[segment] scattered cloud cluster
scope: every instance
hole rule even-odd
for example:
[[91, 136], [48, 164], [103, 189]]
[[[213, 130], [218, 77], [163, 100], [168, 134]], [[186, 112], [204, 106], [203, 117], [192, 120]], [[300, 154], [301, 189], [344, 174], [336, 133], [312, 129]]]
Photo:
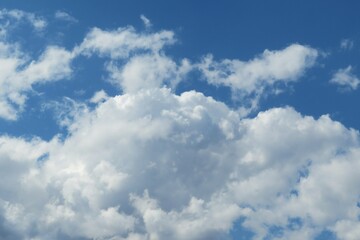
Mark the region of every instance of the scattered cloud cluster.
[[[109, 75], [109, 80], [119, 87], [125, 92], [135, 92], [139, 90], [167, 85], [175, 87], [185, 76], [192, 68], [191, 64], [187, 59], [183, 59], [179, 64], [164, 54], [163, 50], [165, 46], [174, 44], [176, 40], [172, 31], [162, 31], [154, 33], [137, 33], [133, 27], [128, 27], [124, 28], [120, 28], [114, 31], [106, 31], [96, 28], [92, 29], [87, 35], [82, 43], [74, 49], [74, 52], [88, 56], [97, 55], [109, 59], [105, 65]], [[126, 58], [126, 65], [122, 62]]]
[[[62, 54], [55, 55], [54, 50], [51, 58], [43, 59], [42, 64], [36, 67], [37, 71], [47, 71], [46, 75], [36, 74], [32, 68], [28, 74], [35, 73], [32, 81], [23, 81], [16, 83], [12, 80], [16, 75], [20, 75], [21, 69], [25, 69], [27, 64], [31, 65], [40, 60], [31, 60], [31, 56], [27, 56], [18, 45], [3, 40], [3, 50], [16, 48], [16, 54], [2, 54], [7, 57], [3, 60], [10, 62], [15, 61], [14, 66], [6, 69], [12, 73], [1, 81], [8, 85], [17, 84], [14, 90], [17, 99], [7, 97], [9, 93], [5, 91], [2, 103], [4, 109], [0, 116], [12, 120], [16, 119], [17, 113], [22, 111], [25, 104], [26, 97], [25, 93], [30, 90], [32, 85], [36, 83], [64, 79], [70, 76], [72, 71], [71, 66], [72, 60], [81, 55], [89, 57], [96, 55], [106, 59], [105, 68], [108, 73], [110, 81], [124, 92], [135, 92], [142, 89], [157, 88], [165, 86], [175, 89], [179, 82], [185, 79], [190, 71], [200, 71], [204, 76], [207, 82], [214, 85], [223, 85], [231, 88], [235, 94], [242, 100], [251, 102], [250, 106], [244, 104], [241, 111], [246, 115], [257, 107], [258, 101], [267, 88], [271, 87], [280, 82], [285, 83], [298, 80], [304, 74], [305, 70], [313, 66], [318, 55], [318, 51], [310, 47], [297, 44], [293, 44], [282, 50], [274, 51], [265, 50], [263, 54], [247, 62], [226, 59], [219, 62], [214, 61], [211, 55], [205, 56], [200, 63], [192, 63], [187, 59], [183, 59], [178, 63], [164, 53], [165, 47], [174, 44], [176, 40], [172, 31], [149, 32], [143, 33], [137, 32], [133, 27], [129, 26], [111, 31], [95, 28], [91, 29], [82, 42], [70, 50], [55, 46], [50, 48], [61, 50]], [[71, 17], [66, 12], [58, 11], [55, 16], [62, 19]], [[52, 63], [53, 68], [49, 68]]]
[[360, 191], [358, 187], [360, 166], [359, 133], [324, 115], [317, 119], [302, 115], [291, 107], [275, 108], [260, 112], [254, 118], [244, 117], [239, 111], [197, 91], [188, 91], [177, 95], [171, 88], [184, 79], [189, 71], [196, 70], [201, 71], [208, 84], [223, 85], [247, 95], [261, 95], [278, 82], [285, 83], [298, 80], [316, 62], [318, 51], [308, 46], [293, 44], [281, 50], [265, 52], [249, 61], [229, 60], [216, 61], [209, 55], [198, 64], [185, 59], [178, 62], [165, 54], [165, 47], [175, 42], [173, 31], [138, 33], [132, 26], [111, 31], [93, 28], [79, 45], [70, 50], [50, 45], [36, 61], [21, 50], [20, 46], [3, 41], [0, 45], [0, 117], [15, 120], [18, 109], [24, 106], [27, 94], [33, 84], [68, 78], [72, 74], [71, 61], [81, 55], [89, 57], [96, 55], [106, 60], [105, 69], [109, 74], [109, 79], [121, 88], [122, 94], [111, 96], [99, 89], [89, 101], [95, 108], [87, 106], [88, 102], [71, 101], [70, 108], [59, 115], [60, 121], [68, 130], [68, 134], [63, 140], [56, 136], [48, 142], [36, 137], [29, 139], [0, 135], [0, 239], [85, 239], [148, 240], [229, 239], [229, 232], [240, 218], [243, 227], [254, 233], [254, 239], [291, 239], [311, 240], [325, 230], [334, 232], [341, 240], [359, 239]]
[[26, 12], [21, 10], [14, 9], [10, 10], [6, 9], [0, 9], [0, 37], [4, 37], [7, 35], [8, 29], [11, 29], [15, 23], [15, 25], [21, 22], [27, 22], [31, 24], [33, 28], [37, 31], [42, 31], [47, 25], [47, 23], [45, 19], [36, 15], [33, 13]]
[[72, 53], [62, 48], [54, 46], [49, 46], [46, 49], [37, 60], [30, 60], [28, 55], [22, 51], [18, 45], [0, 41], [0, 89], [0, 117], [9, 120], [14, 120], [18, 117], [18, 113], [23, 110], [27, 97], [26, 93], [32, 90], [32, 86], [35, 84], [41, 84], [46, 82], [53, 81], [69, 77], [72, 71], [70, 67], [70, 64], [73, 57]]
[[340, 69], [334, 73], [330, 81], [330, 83], [338, 85], [341, 88], [347, 90], [356, 90], [360, 82], [359, 78], [352, 73], [353, 68], [352, 67], [350, 64], [349, 66], [343, 69]]
[[17, 120], [18, 114], [24, 110], [25, 105], [28, 93], [32, 91], [32, 87], [36, 84], [41, 84], [66, 78], [69, 78], [72, 72], [71, 66], [71, 62], [74, 57], [72, 52], [58, 46], [46, 46], [44, 51], [36, 58], [32, 56], [31, 52], [27, 52], [21, 44], [8, 38], [9, 30], [15, 27], [19, 24], [25, 21], [30, 23], [35, 31], [42, 31], [47, 25], [46, 20], [32, 13], [25, 12], [20, 10], [14, 10], [0, 9], [0, 26], [1, 30], [0, 45], [0, 100], [0, 118], [11, 120]]
[[[150, 86], [162, 85], [163, 81], [171, 81], [174, 85], [187, 70], [189, 65], [188, 61], [184, 60], [182, 66], [177, 66], [174, 61], [164, 55], [159, 51], [166, 45], [171, 44], [175, 41], [174, 34], [170, 31], [164, 31], [157, 33], [151, 33], [145, 34], [137, 33], [133, 27], [126, 27], [112, 32], [94, 28], [89, 32], [82, 43], [70, 50], [57, 46], [47, 46], [38, 59], [33, 59], [32, 55], [23, 50], [21, 45], [12, 41], [4, 39], [0, 40], [0, 70], [2, 74], [0, 76], [0, 84], [1, 88], [0, 97], [0, 117], [9, 120], [16, 120], [19, 113], [23, 111], [26, 103], [27, 95], [32, 89], [33, 85], [47, 82], [60, 80], [70, 78], [73, 70], [71, 66], [74, 59], [80, 55], [90, 56], [96, 54], [102, 57], [109, 57], [107, 68], [114, 82], [125, 90], [131, 91], [140, 87], [140, 85], [146, 83]], [[3, 19], [8, 15], [23, 16], [29, 16], [37, 21], [40, 21], [35, 15], [17, 10], [3, 10]], [[143, 52], [142, 57], [135, 57], [122, 69], [117, 68], [117, 61], [129, 57], [135, 53], [140, 54], [138, 53]], [[143, 72], [134, 71], [135, 67], [145, 68]], [[146, 76], [148, 79], [141, 79]]]

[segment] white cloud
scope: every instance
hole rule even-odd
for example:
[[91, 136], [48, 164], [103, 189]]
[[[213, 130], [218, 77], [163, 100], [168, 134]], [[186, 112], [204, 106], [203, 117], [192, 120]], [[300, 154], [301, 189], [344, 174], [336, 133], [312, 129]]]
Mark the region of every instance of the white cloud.
[[199, 67], [210, 84], [228, 86], [235, 90], [240, 90], [249, 93], [256, 91], [257, 88], [266, 85], [271, 85], [278, 81], [288, 82], [291, 81], [295, 81], [304, 74], [304, 71], [308, 68], [313, 66], [318, 55], [318, 53], [315, 49], [297, 44], [294, 44], [282, 50], [274, 51], [265, 50], [263, 54], [247, 62], [243, 62], [239, 60], [230, 60], [226, 59], [219, 62], [214, 61], [211, 55], [204, 58], [203, 63], [199, 65]]
[[135, 92], [141, 89], [158, 88], [164, 85], [175, 87], [180, 80], [191, 70], [191, 66], [188, 60], [184, 59], [179, 67], [171, 58], [158, 54], [145, 54], [143, 55], [139, 55], [129, 59], [127, 63], [119, 69], [116, 65], [116, 63], [111, 63], [106, 67], [110, 74], [110, 77], [114, 83], [120, 85], [124, 92]]
[[338, 237], [341, 239], [348, 240], [355, 240], [359, 238], [360, 234], [360, 225], [359, 221], [353, 221], [346, 220], [342, 221], [339, 221], [334, 228], [334, 230], [338, 233]]
[[75, 48], [74, 52], [77, 54], [84, 54], [89, 56], [95, 54], [110, 60], [105, 65], [108, 72], [110, 81], [121, 88], [125, 92], [135, 92], [141, 89], [156, 88], [164, 86], [168, 86], [174, 88], [193, 68], [189, 60], [183, 59], [179, 65], [173, 60], [163, 53], [164, 46], [175, 43], [174, 33], [170, 31], [163, 31], [152, 33], [137, 33], [133, 27], [128, 27], [124, 28], [120, 28], [114, 31], [106, 31], [96, 28], [92, 29], [87, 35], [81, 45]]
[[350, 39], [342, 39], [340, 45], [341, 49], [346, 50], [351, 50], [354, 46], [354, 41]]
[[62, 48], [56, 46], [52, 46], [47, 48], [37, 61], [31, 61], [28, 65], [23, 71], [19, 72], [20, 77], [21, 77], [25, 83], [32, 84], [36, 82], [55, 81], [67, 77], [71, 74], [72, 70], [70, 67], [70, 64], [73, 57], [72, 53]]
[[150, 28], [152, 25], [151, 21], [145, 16], [143, 15], [141, 15], [140, 18], [143, 22], [146, 28]]
[[64, 49], [54, 46], [49, 46], [39, 58], [38, 60], [30, 60], [30, 57], [21, 51], [19, 45], [11, 44], [4, 42], [0, 42], [0, 69], [1, 73], [0, 78], [0, 117], [10, 120], [14, 120], [17, 118], [18, 112], [23, 110], [27, 96], [26, 95], [27, 92], [31, 91], [33, 85], [58, 80], [69, 77], [72, 71], [70, 65], [73, 57], [72, 53]]
[[[280, 82], [284, 83], [296, 80], [303, 75], [306, 69], [314, 65], [316, 59], [318, 54], [317, 50], [309, 47], [296, 44], [290, 46], [282, 50], [276, 51], [271, 51], [267, 50], [260, 56], [248, 62], [242, 62], [238, 60], [224, 60], [220, 62], [215, 62], [210, 55], [205, 57], [202, 63], [190, 65], [189, 61], [185, 60], [179, 65], [162, 53], [164, 46], [175, 43], [173, 32], [167, 31], [163, 31], [156, 33], [138, 33], [132, 27], [120, 28], [115, 31], [106, 31], [95, 28], [90, 31], [81, 45], [74, 49], [76, 53], [82, 53], [88, 55], [97, 54], [103, 57], [108, 57], [113, 60], [107, 64], [107, 69], [113, 82], [119, 84], [125, 92], [132, 91], [136, 91], [142, 88], [155, 87], [160, 87], [165, 84], [174, 88], [178, 82], [182, 80], [186, 74], [188, 72], [196, 67], [202, 72], [210, 84], [230, 86], [234, 93], [238, 94], [242, 97], [247, 97], [252, 96], [250, 99], [250, 109], [256, 108], [259, 99], [265, 88]], [[122, 61], [118, 62], [119, 59], [130, 58], [126, 63]], [[249, 110], [245, 108], [242, 110], [245, 116]]]
[[150, 239], [207, 239], [211, 238], [222, 239], [227, 239], [227, 232], [232, 226], [232, 224], [242, 212], [240, 208], [235, 204], [213, 203], [206, 203], [202, 200], [194, 197], [190, 199], [189, 204], [180, 211], [171, 211], [167, 212], [160, 208], [156, 200], [149, 198], [147, 190], [143, 197], [132, 196], [131, 200], [137, 211], [142, 214], [146, 229]]
[[108, 99], [109, 97], [105, 91], [103, 90], [99, 90], [101, 91], [97, 91], [90, 100], [91, 103], [97, 103], [102, 102]]
[[175, 42], [174, 33], [170, 31], [162, 31], [155, 33], [137, 33], [133, 27], [127, 27], [123, 28], [119, 28], [114, 31], [105, 31], [98, 28], [94, 28], [89, 32], [80, 46], [75, 51], [88, 55], [95, 54], [109, 57], [113, 59], [126, 58], [131, 54], [137, 52], [158, 52], [166, 45], [170, 45]]
[[[345, 127], [325, 116], [316, 120], [311, 117], [304, 117], [291, 108], [272, 109], [261, 113], [254, 119], [242, 119], [222, 103], [194, 91], [176, 95], [166, 88], [154, 88], [109, 98], [93, 111], [78, 115], [70, 124], [70, 135], [62, 143], [55, 139], [49, 143], [37, 140], [28, 141], [19, 139], [5, 138], [1, 148], [4, 167], [11, 176], [2, 186], [1, 203], [4, 219], [17, 233], [27, 237], [35, 227], [38, 239], [55, 239], [58, 232], [70, 237], [136, 239], [206, 239], [210, 237], [225, 238], [234, 221], [240, 217], [245, 218], [244, 226], [249, 228], [257, 234], [255, 239], [263, 239], [268, 233], [270, 227], [275, 225], [284, 228], [284, 236], [292, 236], [297, 234], [305, 239], [312, 239], [326, 227], [343, 234], [341, 221], [356, 221], [359, 210], [356, 206], [360, 192], [357, 188], [359, 165], [357, 160], [360, 154], [358, 133]], [[296, 229], [288, 229], [289, 219], [298, 218], [303, 223]], [[39, 167], [35, 160], [46, 153], [47, 157]], [[16, 151], [16, 146], [29, 146], [23, 151]], [[9, 171], [11, 165], [17, 174]], [[37, 197], [28, 197], [35, 192]]]
[[332, 77], [330, 81], [330, 83], [335, 84], [342, 88], [349, 90], [356, 90], [360, 82], [359, 78], [352, 73], [352, 67], [350, 64], [348, 67], [343, 69], [339, 69]]
[[[174, 61], [160, 53], [162, 49], [165, 45], [172, 44], [175, 40], [172, 32], [168, 31], [163, 31], [155, 33], [138, 33], [131, 27], [121, 28], [115, 31], [105, 31], [95, 28], [89, 32], [80, 46], [75, 47], [73, 51], [68, 51], [59, 47], [53, 46], [48, 46], [38, 60], [32, 60], [31, 57], [22, 51], [20, 46], [16, 44], [11, 44], [5, 41], [0, 42], [0, 60], [1, 64], [0, 69], [2, 73], [0, 77], [0, 84], [2, 88], [0, 92], [0, 117], [11, 120], [17, 119], [18, 113], [23, 110], [27, 97], [26, 93], [30, 91], [35, 83], [36, 84], [68, 78], [72, 72], [70, 65], [73, 59], [80, 54], [87, 54], [85, 55], [97, 54], [104, 57], [110, 57], [111, 61], [106, 64], [112, 79], [126, 91], [131, 91], [151, 86], [158, 87], [164, 84], [174, 87], [191, 68], [189, 61], [184, 59], [179, 67]], [[32, 14], [19, 11], [8, 11], [3, 10], [3, 14], [7, 13], [21, 18], [25, 15], [33, 16]], [[135, 53], [137, 54], [128, 63], [123, 66], [119, 65], [117, 60], [128, 57]]]
[[[5, 9], [0, 9], [0, 21], [14, 20], [18, 22], [23, 20], [27, 21], [33, 26], [35, 30], [40, 31], [44, 29], [47, 25], [47, 23], [45, 19], [41, 17], [35, 15], [35, 14], [15, 9], [11, 10]], [[9, 27], [9, 24], [5, 24], [6, 27]], [[3, 23], [2, 25], [2, 29], [4, 27]]]
[[23, 46], [13, 40], [7, 40], [12, 33], [12, 29], [17, 27], [21, 22], [29, 22], [36, 31], [41, 31], [47, 26], [47, 22], [43, 18], [32, 13], [19, 10], [14, 10], [0, 9], [0, 73], [0, 117], [9, 120], [16, 120], [19, 113], [24, 109], [28, 93], [32, 91], [32, 87], [36, 84], [42, 84], [46, 82], [59, 80], [70, 76], [72, 72], [70, 66], [71, 62], [74, 57], [73, 53], [57, 46], [46, 46], [44, 51], [39, 57], [35, 58], [31, 56], [31, 52], [23, 51]]
[[55, 16], [56, 19], [64, 21], [73, 22], [75, 23], [79, 21], [78, 20], [69, 14], [67, 12], [58, 10], [59, 11], [56, 11], [54, 16]]
[[275, 51], [265, 50], [264, 53], [246, 62], [238, 60], [231, 60], [227, 59], [219, 61], [214, 61], [213, 56], [209, 55], [204, 58], [201, 64], [198, 65], [208, 83], [219, 86], [223, 85], [231, 88], [234, 93], [242, 98], [251, 96], [254, 101], [251, 105], [256, 106], [258, 99], [257, 100], [258, 95], [263, 94], [264, 88], [271, 87], [277, 83], [285, 83], [296, 81], [304, 74], [306, 70], [314, 65], [318, 55], [318, 51], [310, 47], [297, 44], [293, 44], [284, 49]]

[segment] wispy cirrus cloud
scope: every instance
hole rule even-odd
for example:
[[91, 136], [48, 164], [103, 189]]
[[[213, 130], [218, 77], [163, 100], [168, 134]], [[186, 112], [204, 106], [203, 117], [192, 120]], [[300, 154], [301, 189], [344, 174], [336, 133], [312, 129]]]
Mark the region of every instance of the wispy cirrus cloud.
[[330, 83], [337, 85], [340, 88], [346, 90], [355, 90], [357, 89], [359, 84], [360, 84], [360, 79], [353, 73], [353, 69], [351, 65], [348, 66], [348, 67], [340, 69], [335, 72], [330, 80]]
[[64, 11], [59, 10], [55, 12], [54, 17], [59, 20], [71, 22], [76, 23], [79, 21], [68, 13]]
[[152, 24], [150, 20], [144, 15], [140, 15], [140, 18], [143, 22], [146, 28], [148, 28], [152, 27]]

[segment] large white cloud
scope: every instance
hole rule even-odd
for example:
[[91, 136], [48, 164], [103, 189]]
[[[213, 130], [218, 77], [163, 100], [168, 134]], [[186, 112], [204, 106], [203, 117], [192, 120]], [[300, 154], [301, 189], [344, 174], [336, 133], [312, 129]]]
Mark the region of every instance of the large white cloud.
[[66, 78], [72, 73], [70, 66], [71, 60], [81, 54], [91, 55], [96, 54], [106, 59], [111, 79], [123, 89], [122, 95], [112, 96], [101, 90], [90, 99], [91, 107], [85, 102], [69, 101], [73, 107], [59, 114], [59, 122], [67, 127], [68, 135], [61, 139], [56, 136], [49, 142], [39, 138], [27, 139], [5, 136], [0, 136], [0, 239], [110, 239], [147, 240], [230, 239], [229, 232], [240, 219], [243, 227], [254, 232], [254, 239], [313, 239], [324, 230], [334, 231], [339, 238], [348, 240], [360, 238], [359, 232], [354, 230], [359, 224], [359, 170], [359, 133], [324, 115], [317, 119], [302, 115], [290, 107], [270, 109], [259, 113], [253, 118], [243, 118], [239, 111], [231, 109], [223, 103], [196, 91], [190, 91], [177, 94], [170, 88], [182, 80], [188, 71], [200, 68], [211, 84], [222, 84], [249, 94], [261, 94], [267, 87], [279, 81], [285, 82], [297, 80], [315, 62], [318, 50], [296, 44], [279, 51], [268, 51], [251, 61], [227, 60], [218, 63], [208, 58], [198, 65], [185, 60], [179, 64], [164, 53], [164, 46], [174, 42], [173, 33], [168, 31], [153, 33], [138, 33], [131, 27], [110, 31], [93, 28], [81, 44], [70, 51], [57, 47], [48, 47], [38, 60], [32, 61], [16, 46], [4, 42], [0, 47], [2, 65], [0, 102], [15, 112], [5, 112], [1, 116], [9, 118], [16, 115], [16, 108], [24, 105], [26, 91], [34, 84]]
[[[79, 116], [70, 128], [72, 133], [63, 143], [55, 139], [49, 143], [36, 140], [29, 141], [3, 137], [2, 152], [2, 163], [8, 176], [2, 187], [2, 209], [4, 221], [10, 229], [25, 238], [33, 234], [39, 239], [58, 238], [60, 233], [71, 238], [120, 239], [206, 239], [210, 238], [225, 239], [236, 218], [245, 217], [244, 225], [256, 233], [256, 239], [263, 239], [272, 226], [283, 227], [284, 240], [295, 234], [309, 240], [324, 229], [329, 228], [342, 234], [349, 222], [356, 222], [359, 211], [357, 205], [359, 191], [356, 184], [359, 180], [356, 174], [360, 169], [357, 159], [359, 154], [358, 133], [345, 127], [325, 116], [316, 120], [311, 117], [304, 117], [291, 108], [279, 108], [263, 112], [253, 119], [240, 119], [238, 114], [223, 104], [196, 92], [186, 92], [180, 95], [175, 95], [165, 88], [154, 88], [111, 98], [102, 103], [94, 110]], [[296, 230], [289, 227], [289, 219], [298, 219], [301, 224]], [[24, 149], [20, 155], [13, 146]], [[13, 172], [8, 170], [13, 166]]]

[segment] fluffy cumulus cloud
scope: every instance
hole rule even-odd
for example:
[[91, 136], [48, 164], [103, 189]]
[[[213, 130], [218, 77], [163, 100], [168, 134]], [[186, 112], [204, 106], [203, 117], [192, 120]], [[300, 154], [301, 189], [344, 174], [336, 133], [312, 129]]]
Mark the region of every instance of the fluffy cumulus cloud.
[[[275, 108], [260, 112], [253, 118], [243, 117], [239, 111], [197, 91], [188, 91], [177, 94], [170, 88], [183, 79], [188, 71], [202, 71], [210, 83], [223, 85], [249, 93], [265, 88], [279, 81], [295, 81], [316, 61], [317, 51], [310, 47], [296, 44], [279, 51], [268, 51], [248, 62], [237, 60], [224, 60], [218, 63], [206, 56], [200, 64], [184, 60], [179, 63], [164, 53], [164, 46], [175, 42], [173, 32], [139, 33], [130, 27], [109, 31], [93, 28], [82, 42], [71, 51], [50, 46], [38, 60], [28, 62], [20, 50], [11, 45], [1, 44], [3, 62], [0, 78], [4, 85], [0, 89], [5, 107], [8, 101], [23, 103], [22, 93], [34, 83], [61, 79], [71, 73], [69, 62], [80, 54], [88, 56], [97, 55], [105, 59], [110, 80], [121, 87], [121, 94], [110, 96], [100, 88], [89, 101], [77, 103], [72, 99], [72, 108], [59, 116], [69, 132], [63, 139], [56, 135], [50, 142], [36, 137], [29, 139], [0, 135], [0, 239], [86, 239], [147, 240], [230, 239], [229, 233], [235, 224], [241, 224], [243, 229], [253, 232], [253, 239], [314, 239], [324, 231], [330, 231], [345, 240], [358, 239], [360, 191], [358, 187], [360, 166], [359, 133], [324, 115], [316, 119], [310, 116], [303, 116], [291, 107]], [[19, 99], [11, 100], [12, 93], [19, 93]], [[5, 84], [8, 79], [14, 79], [14, 86]]]
[[261, 54], [253, 59], [248, 61], [243, 61], [236, 59], [232, 60], [226, 59], [219, 61], [214, 60], [212, 55], [205, 56], [198, 67], [203, 74], [208, 83], [217, 86], [226, 86], [231, 88], [234, 94], [242, 100], [250, 97], [252, 108], [256, 107], [259, 96], [264, 93], [265, 88], [274, 87], [275, 84], [285, 84], [289, 82], [296, 81], [304, 74], [306, 70], [314, 65], [319, 53], [316, 49], [306, 46], [298, 44], [293, 44], [283, 49], [272, 51], [267, 49]]
[[192, 67], [189, 61], [185, 59], [179, 64], [176, 63], [170, 58], [160, 54], [146, 54], [144, 55], [136, 56], [130, 59], [124, 66], [118, 67], [115, 62], [110, 62], [107, 67], [112, 82], [120, 86], [124, 92], [135, 92], [141, 89], [156, 88], [166, 85], [175, 88], [180, 81], [185, 78], [186, 74], [190, 71]]
[[218, 62], [213, 60], [211, 55], [206, 56], [203, 61], [199, 66], [201, 70], [210, 84], [228, 86], [235, 90], [239, 90], [248, 93], [253, 92], [264, 84], [271, 85], [279, 81], [285, 82], [298, 80], [304, 73], [306, 69], [313, 66], [318, 55], [318, 51], [310, 47], [297, 44], [292, 44], [284, 49], [275, 51], [266, 50], [260, 55], [251, 60], [246, 62], [238, 60], [232, 60], [226, 59]]
[[[25, 238], [36, 237], [40, 239], [56, 238], [121, 239], [225, 239], [234, 222], [239, 218], [245, 218], [243, 225], [256, 233], [254, 240], [269, 237], [272, 227], [282, 228], [282, 239], [312, 239], [323, 230], [328, 228], [343, 235], [350, 234], [344, 230], [351, 224], [357, 224], [359, 211], [357, 204], [360, 192], [357, 187], [359, 166], [357, 159], [360, 153], [357, 131], [346, 128], [326, 116], [316, 119], [305, 117], [290, 108], [273, 109], [260, 113], [253, 119], [240, 119], [238, 114], [223, 104], [198, 92], [186, 92], [177, 96], [166, 88], [141, 91], [109, 98], [94, 110], [80, 116], [69, 127], [72, 135], [62, 142], [56, 139], [46, 142], [36, 139], [30, 141], [3, 137], [1, 146], [3, 173], [1, 204], [4, 225], [9, 233]], [[298, 222], [295, 227], [290, 224], [294, 219]]]
[[340, 69], [334, 73], [330, 81], [330, 83], [338, 85], [341, 88], [347, 90], [356, 90], [358, 86], [360, 83], [360, 81], [358, 77], [352, 73], [353, 69], [351, 65], [343, 69]]

